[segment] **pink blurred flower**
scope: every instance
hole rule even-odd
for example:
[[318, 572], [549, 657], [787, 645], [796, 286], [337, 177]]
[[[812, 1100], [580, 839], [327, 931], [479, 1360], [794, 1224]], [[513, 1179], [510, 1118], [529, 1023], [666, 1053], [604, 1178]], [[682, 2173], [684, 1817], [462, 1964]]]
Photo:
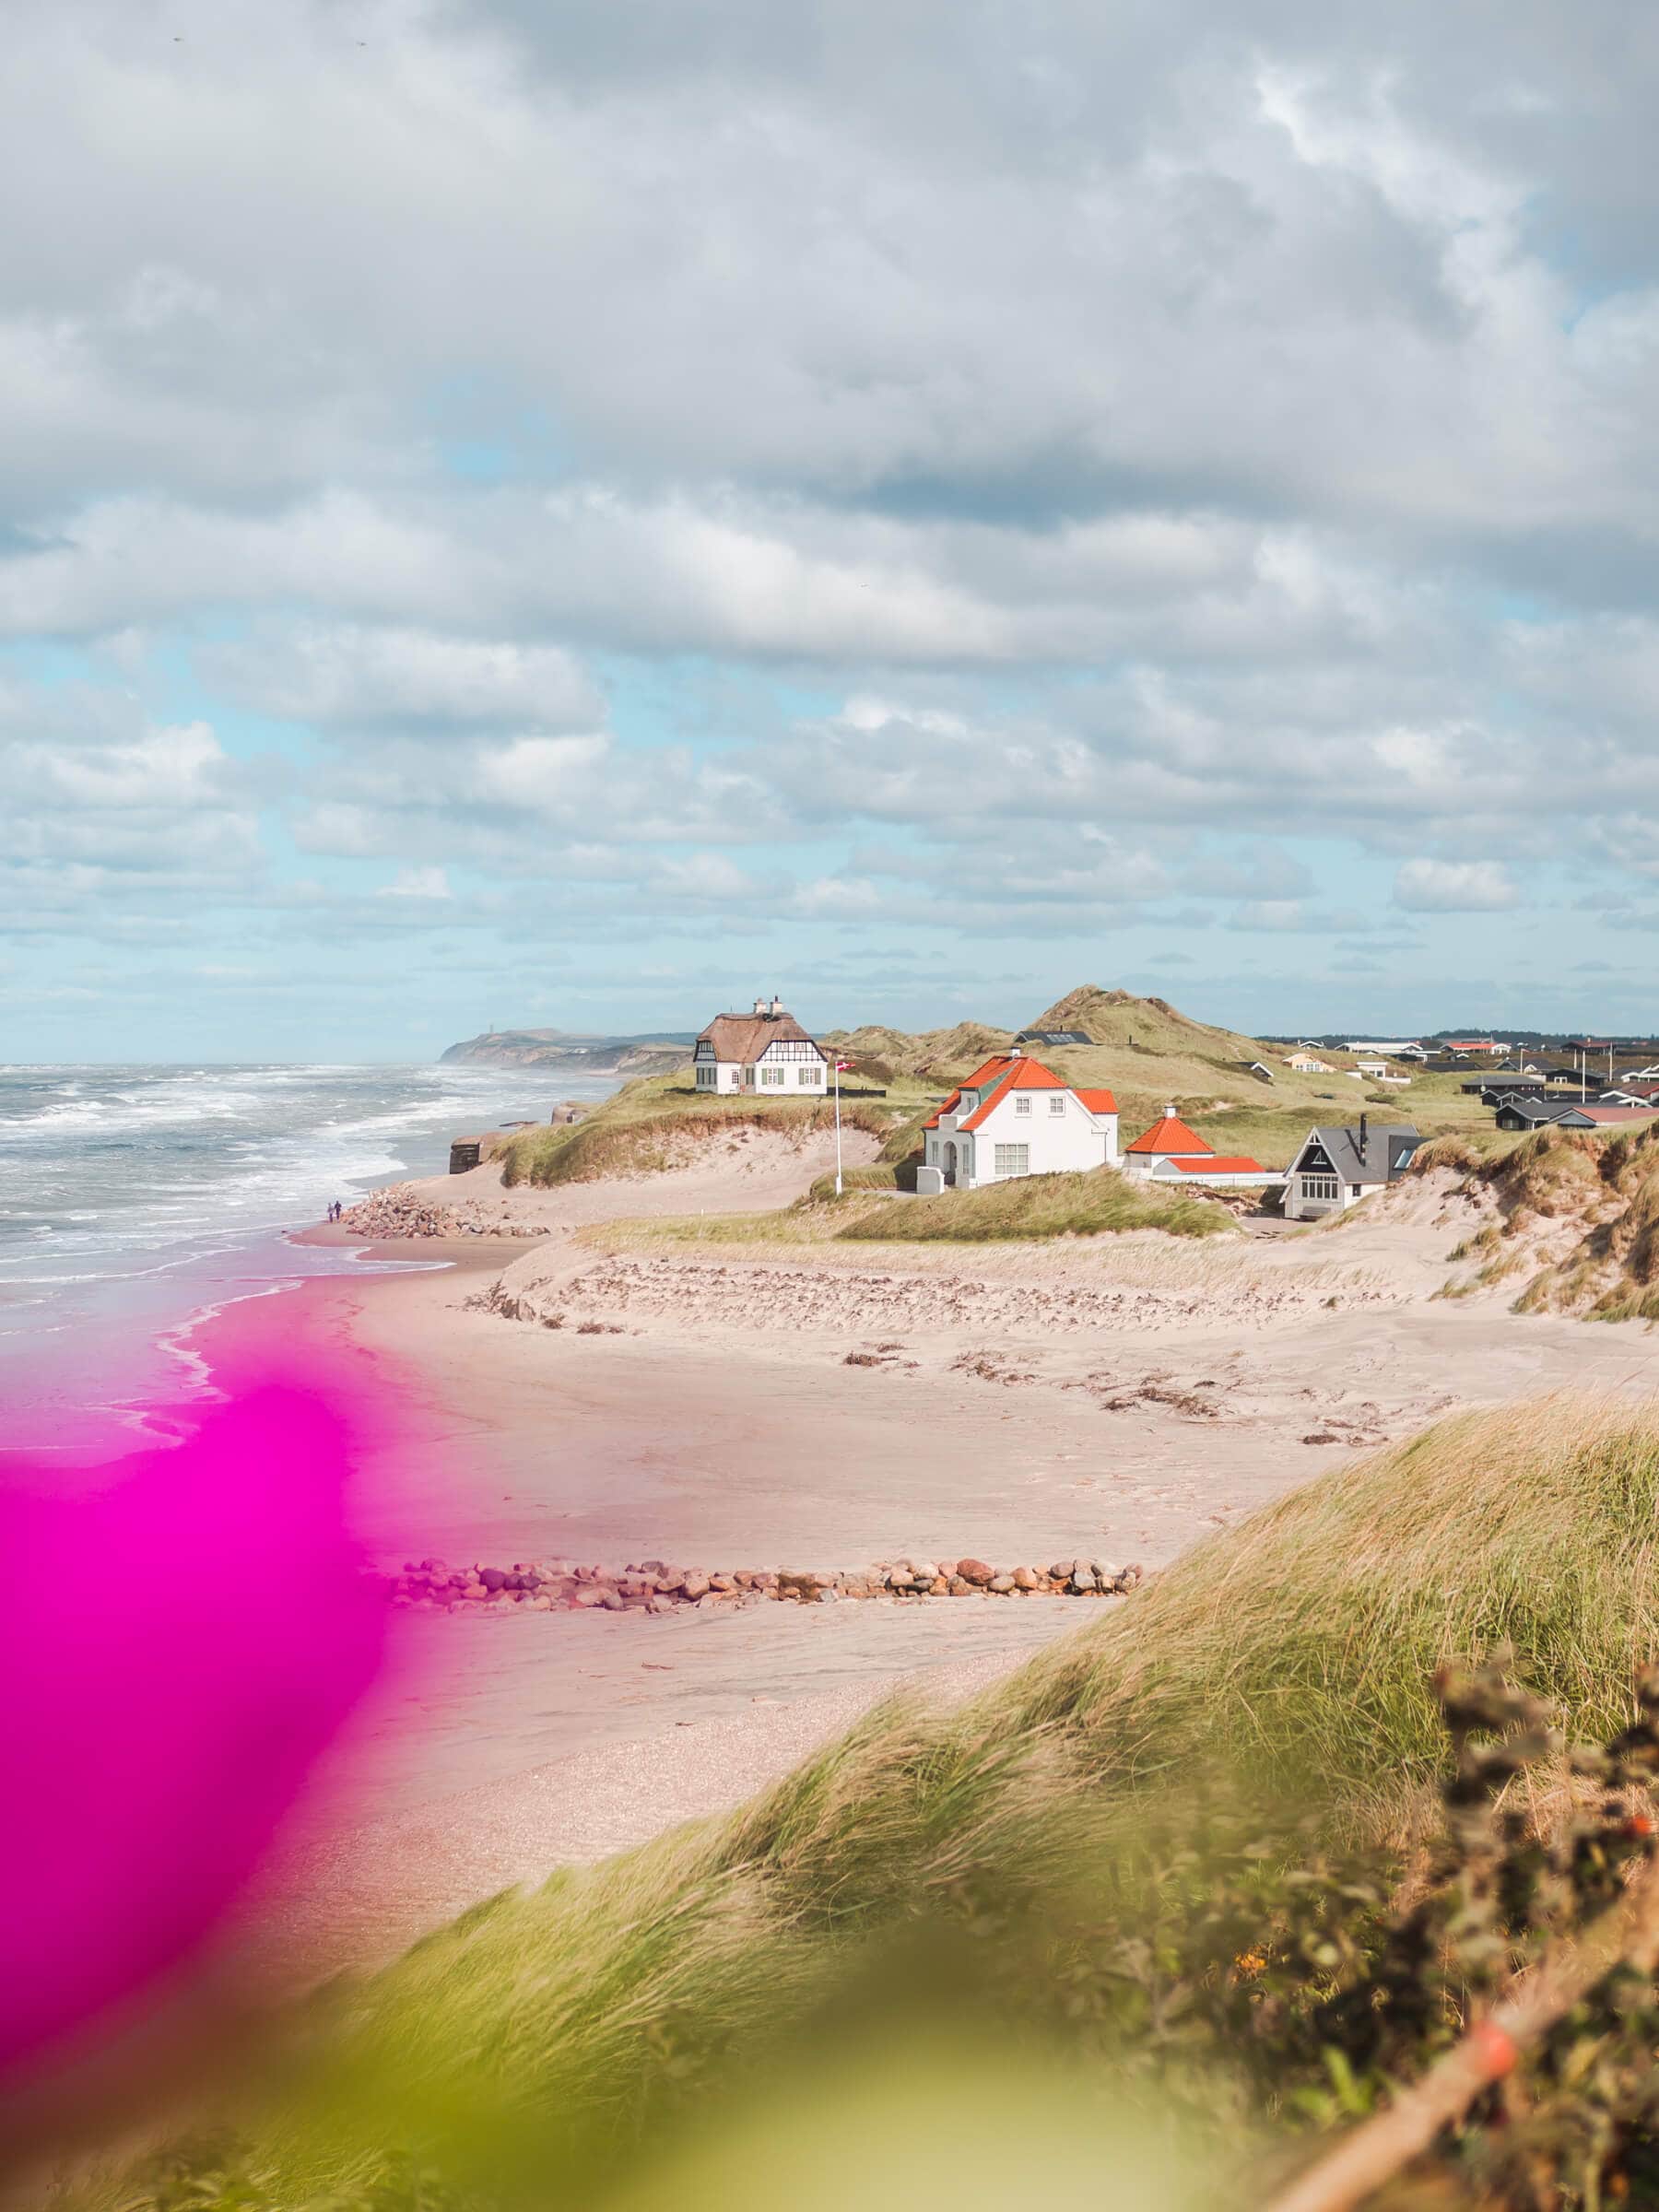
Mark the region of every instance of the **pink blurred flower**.
[[207, 1416], [186, 1441], [102, 1470], [103, 1488], [43, 1468], [9, 1467], [0, 1497], [0, 1556], [7, 1571], [0, 1607], [0, 1738], [6, 1811], [0, 1818], [0, 2083], [9, 2088], [89, 2046], [201, 1946], [254, 1873], [316, 1760], [371, 1679], [383, 1645], [383, 1605], [347, 1534], [343, 1501], [352, 1441], [339, 1414], [306, 1392], [266, 1382]]

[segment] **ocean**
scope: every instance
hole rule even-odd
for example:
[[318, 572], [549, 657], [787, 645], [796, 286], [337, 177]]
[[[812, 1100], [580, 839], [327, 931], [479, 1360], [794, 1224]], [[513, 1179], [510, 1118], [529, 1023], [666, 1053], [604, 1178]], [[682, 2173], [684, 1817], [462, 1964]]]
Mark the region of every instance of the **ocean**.
[[102, 1065], [0, 1067], [0, 1450], [91, 1452], [130, 1448], [145, 1405], [179, 1399], [193, 1386], [193, 1365], [176, 1340], [185, 1324], [235, 1299], [271, 1293], [309, 1276], [359, 1265], [340, 1252], [291, 1245], [284, 1235], [321, 1219], [331, 1198], [347, 1202], [384, 1182], [444, 1171], [451, 1136], [515, 1120], [546, 1120], [557, 1100], [603, 1098], [618, 1086], [615, 1077], [469, 1066]]

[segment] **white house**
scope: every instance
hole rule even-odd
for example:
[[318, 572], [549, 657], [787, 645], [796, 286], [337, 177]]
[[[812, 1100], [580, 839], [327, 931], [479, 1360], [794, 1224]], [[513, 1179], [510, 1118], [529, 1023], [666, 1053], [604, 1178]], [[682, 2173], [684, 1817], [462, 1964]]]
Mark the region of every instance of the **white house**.
[[1390, 1069], [1384, 1060], [1372, 1058], [1358, 1060], [1354, 1074], [1358, 1078], [1405, 1087], [1410, 1085], [1411, 1077]]
[[1179, 1117], [1172, 1104], [1167, 1105], [1161, 1117], [1126, 1147], [1124, 1158], [1124, 1171], [1139, 1180], [1213, 1187], [1276, 1187], [1285, 1181], [1282, 1172], [1266, 1169], [1249, 1156], [1221, 1156]]
[[1116, 1100], [1109, 1089], [1077, 1089], [1017, 1047], [987, 1060], [924, 1124], [924, 1160], [917, 1171], [917, 1193], [936, 1195], [946, 1187], [975, 1188], [1030, 1175], [1083, 1171], [1118, 1163]]
[[760, 1095], [823, 1096], [828, 1083], [828, 1061], [822, 1050], [774, 995], [771, 1002], [757, 997], [752, 1015], [730, 1013], [717, 1016], [697, 1038], [694, 1055], [695, 1081], [699, 1089], [725, 1094], [752, 1092]]
[[1357, 1125], [1312, 1128], [1292, 1161], [1287, 1174], [1284, 1210], [1287, 1219], [1304, 1220], [1339, 1212], [1403, 1175], [1422, 1141], [1418, 1131], [1410, 1124], [1371, 1124], [1364, 1113]]
[[1329, 1074], [1334, 1072], [1333, 1065], [1305, 1051], [1299, 1050], [1287, 1056], [1287, 1065], [1295, 1072], [1312, 1074]]

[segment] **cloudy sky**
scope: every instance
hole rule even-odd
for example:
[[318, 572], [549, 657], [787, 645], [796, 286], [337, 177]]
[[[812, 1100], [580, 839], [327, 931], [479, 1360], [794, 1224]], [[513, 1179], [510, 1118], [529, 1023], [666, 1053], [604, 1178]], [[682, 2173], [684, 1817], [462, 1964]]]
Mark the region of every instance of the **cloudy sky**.
[[649, 1030], [777, 987], [809, 1022], [1026, 1018], [1077, 981], [1120, 983], [1244, 1027], [1398, 1029], [1468, 1020], [1653, 1027], [1659, 926], [1658, 241], [1652, 153], [1659, 18], [1623, 0], [61, 0], [8, 12], [0, 111], [0, 1057], [423, 1057], [490, 1022]]

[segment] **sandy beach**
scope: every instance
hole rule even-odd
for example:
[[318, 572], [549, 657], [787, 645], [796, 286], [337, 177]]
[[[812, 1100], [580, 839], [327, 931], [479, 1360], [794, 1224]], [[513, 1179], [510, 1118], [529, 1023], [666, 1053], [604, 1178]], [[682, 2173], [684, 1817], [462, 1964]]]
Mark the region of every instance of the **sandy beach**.
[[[1499, 1298], [1434, 1299], [1466, 1218], [1434, 1190], [1326, 1234], [1263, 1230], [1202, 1243], [1145, 1235], [982, 1248], [653, 1243], [653, 1218], [774, 1208], [822, 1170], [816, 1150], [754, 1141], [732, 1160], [625, 1182], [503, 1194], [490, 1170], [415, 1187], [435, 1202], [509, 1205], [535, 1238], [419, 1240], [365, 1255], [447, 1263], [413, 1273], [338, 1277], [229, 1314], [198, 1332], [208, 1363], [235, 1363], [239, 1331], [263, 1332], [278, 1306], [287, 1342], [368, 1360], [400, 1408], [395, 1471], [371, 1468], [362, 1490], [363, 1535], [377, 1559], [501, 1562], [552, 1555], [617, 1565], [653, 1556], [713, 1568], [858, 1565], [911, 1552], [1045, 1559], [1087, 1550], [1156, 1567], [1271, 1497], [1448, 1410], [1569, 1386], [1650, 1393], [1659, 1370], [1647, 1329], [1511, 1315]], [[978, 1599], [679, 1614], [405, 1614], [402, 1669], [359, 1732], [371, 1801], [344, 1834], [300, 1840], [276, 1884], [278, 1922], [306, 1950], [373, 1958], [477, 1897], [738, 1801], [888, 1690], [956, 1696], [1100, 1614], [1061, 1599]], [[499, 1284], [519, 1318], [490, 1307]]]

